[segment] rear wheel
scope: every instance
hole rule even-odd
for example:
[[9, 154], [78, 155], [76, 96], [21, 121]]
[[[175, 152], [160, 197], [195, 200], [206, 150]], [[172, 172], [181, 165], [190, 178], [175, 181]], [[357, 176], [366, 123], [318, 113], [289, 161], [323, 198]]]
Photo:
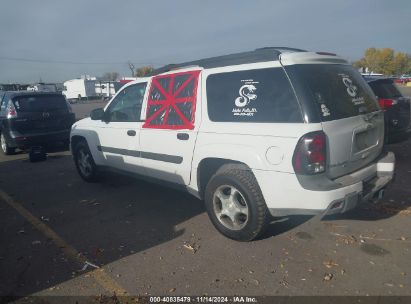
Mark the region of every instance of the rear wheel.
[[250, 241], [258, 237], [265, 229], [268, 223], [269, 213], [259, 186], [252, 172], [247, 167], [239, 165], [232, 164], [222, 166], [211, 179], [206, 188], [205, 195], [205, 202], [207, 211], [211, 221], [218, 231], [229, 238], [241, 241]]
[[15, 153], [15, 148], [10, 148], [8, 142], [3, 133], [1, 133], [0, 136], [1, 148], [2, 152], [6, 155], [10, 155]]
[[98, 180], [98, 169], [93, 159], [92, 155], [86, 142], [81, 140], [75, 147], [73, 153], [74, 151], [74, 160], [77, 170], [79, 174], [85, 181], [90, 182], [94, 182]]

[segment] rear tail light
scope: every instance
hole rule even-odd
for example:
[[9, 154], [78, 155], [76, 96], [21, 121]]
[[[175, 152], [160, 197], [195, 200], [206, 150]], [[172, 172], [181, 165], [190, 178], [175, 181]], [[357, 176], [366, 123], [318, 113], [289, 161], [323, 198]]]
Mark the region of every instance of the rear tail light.
[[293, 165], [294, 169], [297, 174], [311, 175], [325, 172], [326, 166], [326, 138], [325, 133], [321, 131], [314, 132], [308, 133], [301, 137], [294, 152], [293, 159]]
[[17, 118], [17, 113], [16, 109], [14, 105], [11, 101], [9, 101], [7, 107], [6, 114], [7, 112], [7, 118]]
[[378, 100], [380, 107], [384, 110], [385, 110], [389, 108], [398, 103], [397, 100], [391, 99], [380, 99]]

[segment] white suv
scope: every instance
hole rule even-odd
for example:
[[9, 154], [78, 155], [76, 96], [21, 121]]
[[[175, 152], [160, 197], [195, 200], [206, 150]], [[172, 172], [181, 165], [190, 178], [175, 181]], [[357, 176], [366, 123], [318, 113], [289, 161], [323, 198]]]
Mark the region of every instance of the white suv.
[[342, 213], [353, 208], [363, 201], [381, 196], [385, 187], [393, 179], [395, 160], [393, 152], [383, 152], [384, 117], [371, 90], [358, 72], [344, 60], [332, 54], [311, 52], [286, 48], [265, 48], [249, 52], [211, 58], [165, 67], [154, 72], [153, 76], [137, 80], [123, 87], [104, 109], [93, 110], [91, 116], [74, 124], [71, 133], [71, 147], [78, 173], [87, 181], [94, 181], [104, 168], [130, 172], [148, 178], [180, 185], [198, 198], [204, 199], [209, 216], [216, 229], [229, 238], [245, 241], [254, 239], [263, 231], [271, 217], [299, 214], [329, 214]]

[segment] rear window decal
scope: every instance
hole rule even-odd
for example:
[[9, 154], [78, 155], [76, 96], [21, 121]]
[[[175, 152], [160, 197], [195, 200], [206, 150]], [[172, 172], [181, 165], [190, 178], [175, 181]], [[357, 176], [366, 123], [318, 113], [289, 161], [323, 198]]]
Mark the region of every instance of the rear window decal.
[[239, 96], [235, 99], [234, 103], [236, 107], [232, 109], [233, 116], [254, 116], [255, 113], [257, 113], [257, 109], [254, 107], [247, 107], [250, 103], [255, 101], [258, 97], [256, 93], [257, 89], [256, 84], [260, 83], [251, 79], [247, 79], [245, 80], [241, 80], [242, 85], [239, 90]]
[[358, 96], [360, 97], [357, 97], [357, 93], [358, 89], [357, 86], [355, 86], [349, 76], [344, 74], [340, 74], [341, 77], [342, 75], [342, 81], [346, 87], [346, 90], [350, 97], [351, 95], [352, 99], [352, 103], [355, 105], [360, 105], [365, 103], [364, 97]]
[[321, 104], [321, 110], [324, 117], [331, 115], [330, 111], [325, 104]]
[[260, 69], [233, 71], [211, 74], [206, 78], [207, 108], [208, 116], [211, 121], [220, 122], [252, 123], [291, 122], [303, 122], [302, 118], [301, 111], [290, 83], [282, 67], [272, 67]]
[[153, 77], [148, 99], [147, 112], [147, 119], [142, 128], [171, 129], [194, 129], [194, 120], [196, 103], [198, 79], [201, 71], [191, 71], [158, 76]]

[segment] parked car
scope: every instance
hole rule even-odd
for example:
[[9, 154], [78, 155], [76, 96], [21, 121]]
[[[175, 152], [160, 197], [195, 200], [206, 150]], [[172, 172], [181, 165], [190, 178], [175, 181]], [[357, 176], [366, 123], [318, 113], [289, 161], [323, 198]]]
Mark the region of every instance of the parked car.
[[0, 101], [0, 128], [1, 148], [3, 153], [7, 155], [14, 153], [16, 149], [27, 149], [33, 146], [45, 146], [60, 142], [68, 146], [69, 140], [70, 129], [75, 120], [75, 117], [69, 105], [62, 94], [41, 92], [19, 91], [10, 91], [5, 93]]
[[404, 75], [401, 75], [400, 79], [401, 83], [406, 84], [409, 82], [411, 82], [411, 75], [407, 74], [402, 74]]
[[385, 143], [393, 143], [403, 141], [409, 138], [411, 134], [411, 119], [410, 98], [403, 96], [396, 86], [393, 80], [389, 78], [382, 78], [364, 77], [367, 81], [377, 98], [380, 106], [384, 110], [385, 120]]
[[167, 66], [157, 70], [149, 78], [141, 78], [124, 86], [104, 109], [93, 110], [90, 117], [73, 124], [71, 135], [71, 147], [78, 173], [86, 181], [96, 181], [106, 168], [127, 172], [179, 186], [204, 201], [211, 221], [222, 234], [235, 240], [248, 241], [258, 237], [273, 217], [301, 214], [336, 214], [351, 210], [365, 200], [381, 197], [385, 188], [393, 177], [395, 158], [392, 152], [383, 152], [384, 116], [372, 91], [360, 74], [347, 62], [333, 54], [286, 48], [263, 48], [254, 51], [211, 58]]

